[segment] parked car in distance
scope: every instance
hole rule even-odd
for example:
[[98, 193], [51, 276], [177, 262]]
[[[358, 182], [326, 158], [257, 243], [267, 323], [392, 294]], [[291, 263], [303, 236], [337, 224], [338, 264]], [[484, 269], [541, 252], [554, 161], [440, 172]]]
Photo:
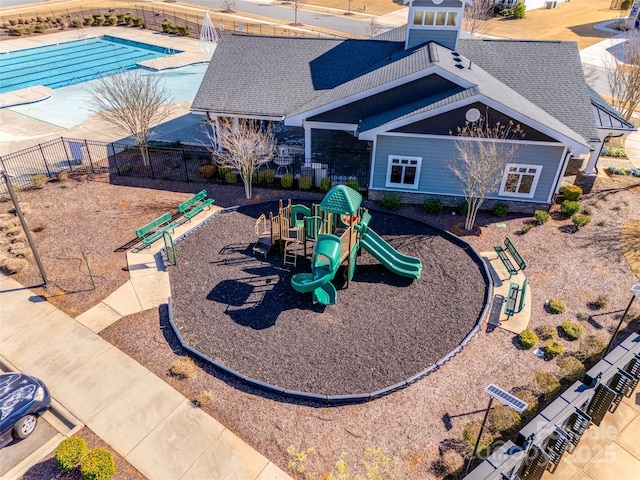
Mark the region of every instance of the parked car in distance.
[[0, 449], [15, 440], [21, 440], [29, 436], [36, 428], [38, 417], [49, 409], [51, 405], [51, 399], [49, 391], [41, 380], [31, 376], [13, 372], [0, 374]]

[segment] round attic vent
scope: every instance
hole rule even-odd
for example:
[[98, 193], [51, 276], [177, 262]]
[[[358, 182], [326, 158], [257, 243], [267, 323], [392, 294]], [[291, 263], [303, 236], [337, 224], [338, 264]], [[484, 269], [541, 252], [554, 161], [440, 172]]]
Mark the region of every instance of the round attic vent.
[[474, 122], [478, 120], [481, 116], [480, 111], [476, 108], [471, 108], [466, 112], [465, 116], [466, 120], [470, 122]]

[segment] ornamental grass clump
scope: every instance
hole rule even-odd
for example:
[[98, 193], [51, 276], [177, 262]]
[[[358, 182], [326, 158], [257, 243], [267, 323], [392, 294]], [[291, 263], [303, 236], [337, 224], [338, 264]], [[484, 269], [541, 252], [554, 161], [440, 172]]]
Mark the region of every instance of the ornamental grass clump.
[[490, 422], [493, 429], [502, 434], [507, 435], [519, 429], [521, 418], [520, 414], [510, 407], [505, 405], [498, 405], [491, 410], [490, 417]]
[[563, 379], [570, 383], [580, 380], [584, 377], [585, 371], [585, 367], [583, 363], [577, 358], [573, 356], [567, 356], [559, 359], [557, 363], [560, 368]]
[[300, 176], [298, 180], [298, 184], [300, 189], [303, 190], [308, 190], [311, 188], [312, 184], [312, 177], [310, 176]]
[[553, 397], [560, 389], [560, 383], [556, 377], [556, 376], [551, 373], [543, 371], [536, 371], [534, 378], [535, 386], [539, 394], [543, 395], [545, 399], [549, 399]]
[[600, 359], [607, 345], [608, 341], [603, 335], [593, 334], [585, 336], [581, 339], [579, 351], [579, 356], [583, 361], [585, 363], [590, 364]]
[[539, 339], [537, 335], [530, 329], [525, 329], [519, 334], [518, 339], [521, 346], [526, 349], [530, 349], [538, 343]]
[[60, 471], [66, 473], [74, 469], [81, 461], [88, 452], [88, 448], [85, 439], [78, 437], [70, 437], [61, 441], [56, 449], [54, 459]]
[[557, 329], [554, 327], [550, 325], [545, 325], [540, 327], [536, 330], [536, 331], [539, 337], [543, 340], [550, 340], [555, 338], [557, 334]]
[[554, 314], [564, 313], [566, 309], [566, 306], [563, 300], [556, 298], [551, 298], [548, 303], [548, 307], [550, 312]]
[[570, 340], [576, 340], [582, 337], [585, 331], [584, 327], [580, 324], [576, 322], [570, 321], [566, 321], [561, 324], [560, 328], [565, 337]]
[[549, 358], [554, 358], [559, 355], [563, 354], [565, 350], [564, 345], [558, 340], [550, 340], [545, 344], [544, 349], [545, 355]]
[[591, 218], [588, 215], [577, 213], [573, 215], [572, 214], [571, 220], [576, 229], [579, 229], [587, 225], [591, 222]]
[[[472, 455], [480, 431], [481, 425], [479, 421], [473, 421], [466, 424], [463, 431], [463, 438], [465, 446], [465, 451], [468, 456]], [[493, 436], [488, 429], [484, 429], [477, 448], [476, 455], [483, 457], [487, 455], [490, 447], [494, 440]]]

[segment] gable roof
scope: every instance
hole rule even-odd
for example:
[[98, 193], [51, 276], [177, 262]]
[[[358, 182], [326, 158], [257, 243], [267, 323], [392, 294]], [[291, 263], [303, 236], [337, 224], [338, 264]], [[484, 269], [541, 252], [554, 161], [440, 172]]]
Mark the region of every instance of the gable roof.
[[272, 118], [287, 118], [289, 123], [295, 125], [312, 116], [431, 74], [436, 74], [472, 91], [465, 93], [451, 90], [450, 95], [428, 95], [422, 100], [361, 119], [360, 132], [399, 121], [411, 121], [412, 115], [417, 120], [444, 102], [454, 103], [472, 96], [510, 114], [517, 120], [532, 125], [542, 125], [558, 133], [556, 138], [588, 150], [590, 141], [597, 138], [593, 112], [576, 45], [572, 42], [543, 42], [537, 41], [460, 39], [458, 53], [432, 42], [405, 51], [404, 44], [405, 27], [399, 27], [367, 40], [347, 40], [236, 35], [224, 36], [214, 54], [202, 84], [193, 102], [192, 110], [213, 111], [225, 115], [266, 116]]

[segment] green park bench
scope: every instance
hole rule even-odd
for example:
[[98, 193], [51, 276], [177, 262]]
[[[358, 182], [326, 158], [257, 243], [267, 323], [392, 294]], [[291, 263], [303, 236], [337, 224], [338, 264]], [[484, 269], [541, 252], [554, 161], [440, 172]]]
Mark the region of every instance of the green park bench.
[[526, 268], [526, 262], [516, 248], [511, 240], [507, 237], [504, 242], [505, 246], [493, 246], [498, 256], [509, 273], [509, 277]]
[[525, 305], [525, 297], [528, 289], [529, 279], [526, 277], [521, 288], [519, 284], [515, 283], [510, 284], [509, 292], [505, 303], [504, 312], [509, 318], [515, 314], [521, 312]]
[[161, 238], [165, 232], [172, 231], [180, 223], [171, 221], [173, 216], [169, 211], [146, 225], [136, 230], [136, 237], [140, 239], [144, 244], [149, 246], [157, 240]]
[[213, 199], [207, 198], [207, 190], [202, 190], [191, 198], [182, 203], [178, 207], [178, 211], [184, 215], [190, 222], [192, 218], [199, 213], [205, 208], [210, 209], [211, 205], [216, 201]]

